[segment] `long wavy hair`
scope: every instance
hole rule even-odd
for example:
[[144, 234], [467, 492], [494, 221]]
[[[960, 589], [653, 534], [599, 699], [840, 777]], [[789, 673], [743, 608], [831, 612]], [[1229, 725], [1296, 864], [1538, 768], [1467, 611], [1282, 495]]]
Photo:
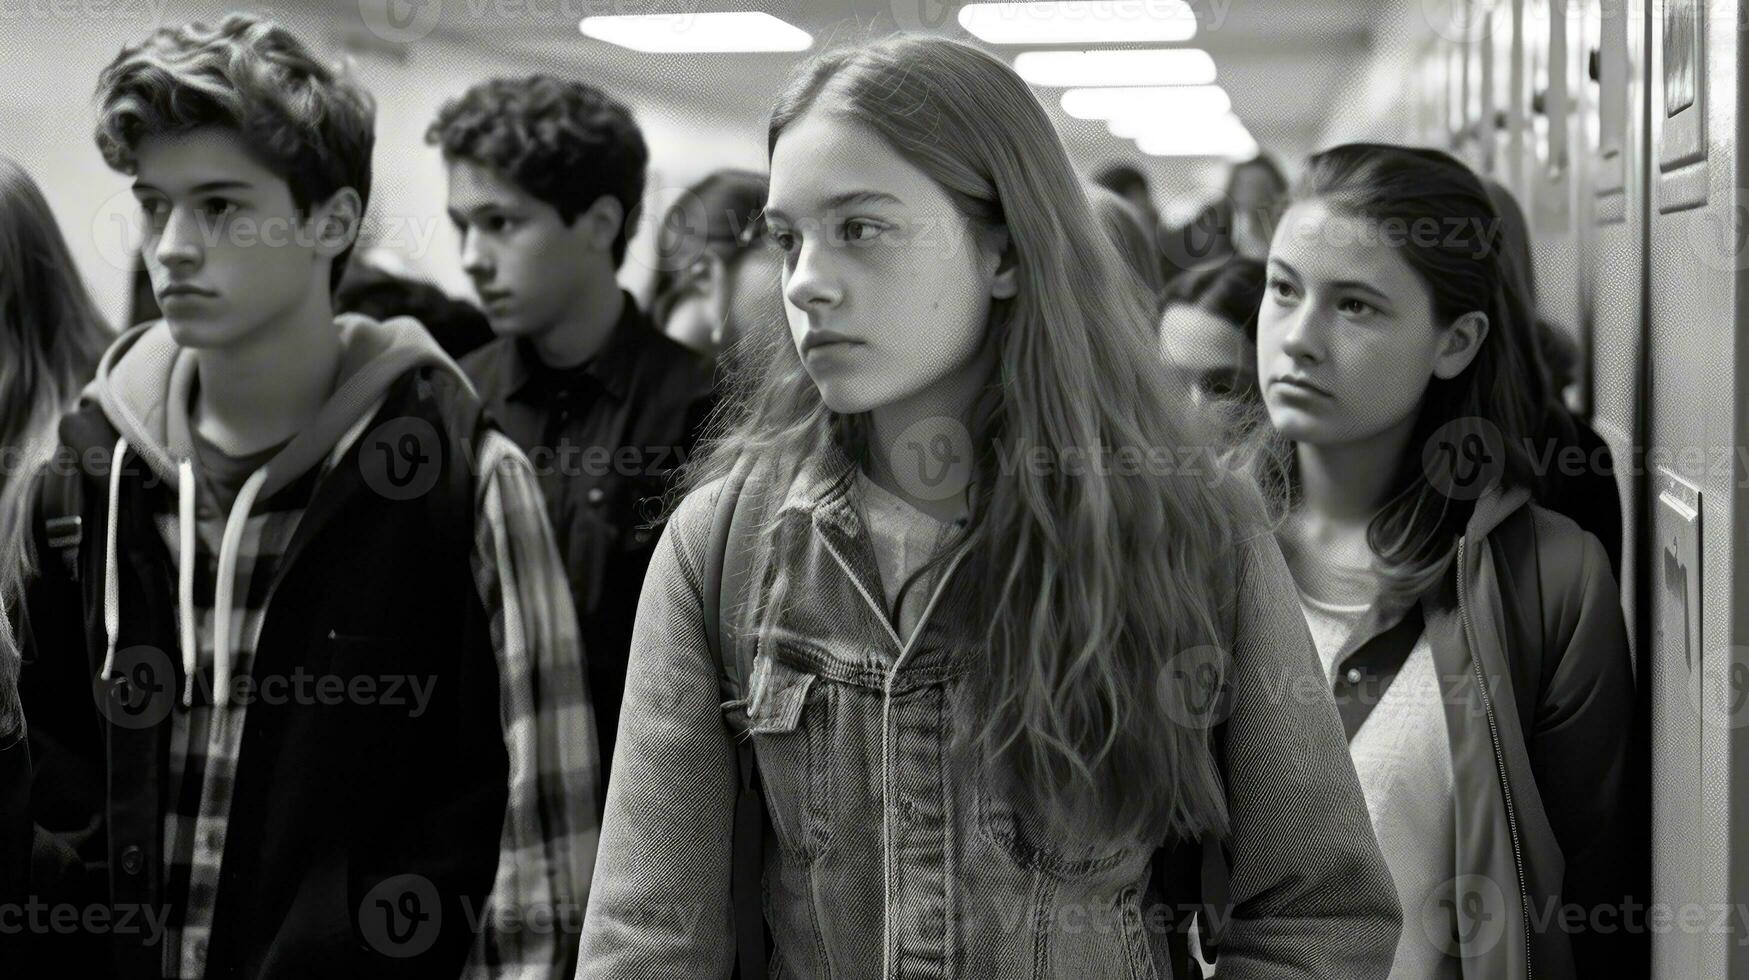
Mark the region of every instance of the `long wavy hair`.
[[[1158, 472], [1138, 465], [1070, 475], [1061, 467], [1002, 466], [1002, 453], [1044, 449], [1051, 460], [1090, 450], [1118, 454], [1178, 448], [1190, 404], [1156, 366], [1153, 303], [1096, 224], [1080, 180], [1046, 114], [1024, 81], [1002, 61], [962, 42], [902, 33], [861, 47], [824, 53], [801, 67], [773, 109], [768, 146], [817, 105], [866, 125], [938, 184], [979, 233], [1005, 228], [1018, 282], [1017, 296], [992, 302], [986, 343], [994, 345], [996, 366], [968, 421], [977, 458], [967, 526], [935, 561], [965, 548], [963, 579], [973, 614], [960, 618], [963, 642], [988, 651], [960, 703], [957, 750], [975, 750], [1013, 802], [1043, 816], [1061, 833], [1159, 836], [1225, 831], [1225, 801], [1204, 725], [1187, 720], [1186, 707], [1204, 704], [1212, 671], [1184, 671], [1174, 656], [1218, 643], [1222, 579], [1247, 505], [1239, 484], [1216, 473]], [[836, 415], [823, 404], [781, 323], [751, 334], [703, 452], [689, 471], [686, 488], [702, 486], [750, 459], [769, 469], [772, 487], [788, 488], [804, 459], [837, 451], [866, 468], [870, 442], [867, 416]]]
[[[1472, 310], [1486, 313], [1490, 329], [1466, 370], [1451, 379], [1431, 378], [1387, 500], [1368, 524], [1367, 539], [1381, 583], [1380, 603], [1401, 605], [1419, 597], [1443, 577], [1475, 505], [1473, 499], [1455, 499], [1428, 479], [1420, 452], [1439, 427], [1458, 419], [1483, 419], [1496, 428], [1505, 457], [1501, 485], [1540, 488], [1525, 444], [1539, 418], [1537, 363], [1526, 363], [1527, 337], [1534, 337], [1534, 313], [1521, 276], [1514, 272], [1504, 224], [1481, 180], [1467, 166], [1440, 150], [1355, 142], [1312, 155], [1290, 201], [1322, 200], [1334, 213], [1409, 229], [1437, 228], [1437, 235], [1393, 235], [1393, 244], [1428, 290], [1432, 312], [1441, 330]], [[1284, 516], [1298, 504], [1298, 475], [1293, 445], [1265, 425], [1258, 434], [1262, 443], [1250, 459], [1278, 516]]]
[[[33, 473], [52, 453], [58, 416], [70, 407], [94, 369], [110, 333], [77, 272], [69, 248], [38, 186], [15, 161], [0, 155], [0, 270], [0, 377], [0, 545], [0, 608], [17, 600], [20, 584], [35, 562], [29, 543], [28, 489]], [[0, 627], [0, 645], [13, 643], [8, 631]]]

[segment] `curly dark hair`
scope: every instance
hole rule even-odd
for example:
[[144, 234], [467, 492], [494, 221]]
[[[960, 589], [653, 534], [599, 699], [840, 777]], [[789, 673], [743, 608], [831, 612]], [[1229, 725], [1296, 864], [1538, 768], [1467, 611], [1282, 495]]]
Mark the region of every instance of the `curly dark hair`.
[[[135, 152], [142, 139], [215, 125], [234, 131], [287, 184], [295, 207], [304, 212], [350, 186], [368, 207], [376, 105], [369, 93], [338, 69], [325, 65], [293, 34], [273, 22], [251, 14], [234, 13], [212, 28], [203, 23], [161, 28], [140, 43], [125, 47], [100, 74], [96, 96], [100, 111], [95, 137], [104, 159], [115, 171], [135, 173]], [[331, 289], [337, 288], [351, 248], [331, 262]]]
[[525, 78], [497, 78], [480, 83], [444, 105], [426, 135], [427, 143], [440, 146], [447, 160], [463, 159], [494, 168], [529, 193], [554, 207], [567, 225], [604, 195], [618, 201], [626, 217], [611, 247], [615, 266], [622, 262], [644, 188], [648, 153], [643, 136], [628, 108], [593, 86], [540, 73]]

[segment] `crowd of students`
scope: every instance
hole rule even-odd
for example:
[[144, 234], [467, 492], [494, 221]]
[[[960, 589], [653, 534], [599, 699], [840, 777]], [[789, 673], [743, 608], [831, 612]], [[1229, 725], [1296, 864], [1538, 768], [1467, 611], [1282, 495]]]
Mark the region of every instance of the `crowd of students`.
[[[97, 80], [97, 151], [134, 184], [156, 317], [112, 337], [29, 175], [0, 159], [0, 842], [1, 955], [29, 976], [408, 977], [1555, 977], [1645, 971], [1645, 930], [1595, 924], [1644, 900], [1649, 859], [1646, 734], [1616, 588], [1621, 532], [1611, 479], [1546, 473], [1547, 448], [1602, 445], [1565, 405], [1536, 309], [1527, 235], [1508, 195], [1441, 151], [1356, 143], [1315, 153], [1293, 184], [1265, 157], [1236, 167], [1227, 193], [1183, 228], [1165, 229], [1134, 170], [1082, 178], [1034, 92], [1003, 60], [956, 40], [904, 33], [815, 56], [798, 69], [771, 111], [768, 173], [713, 173], [663, 220], [652, 312], [617, 284], [650, 161], [633, 114], [597, 87], [552, 75], [487, 80], [458, 93], [429, 125], [477, 311], [351, 255], [370, 196], [374, 106], [369, 93], [270, 20], [238, 15], [162, 30], [120, 52]], [[235, 230], [268, 222], [299, 230], [271, 248]], [[70, 929], [37, 913], [77, 909]]]

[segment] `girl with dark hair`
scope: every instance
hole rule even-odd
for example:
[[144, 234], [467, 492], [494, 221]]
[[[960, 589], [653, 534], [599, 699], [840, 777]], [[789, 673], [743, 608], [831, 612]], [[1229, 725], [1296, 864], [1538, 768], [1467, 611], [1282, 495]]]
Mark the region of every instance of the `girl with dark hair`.
[[1173, 280], [1165, 291], [1161, 331], [1161, 349], [1170, 370], [1180, 378], [1196, 407], [1214, 427], [1213, 433], [1223, 447], [1236, 443], [1262, 415], [1256, 368], [1256, 321], [1264, 290], [1265, 268], [1261, 261], [1235, 256], [1191, 270]]
[[775, 302], [759, 305], [759, 300], [776, 297], [777, 269], [758, 219], [766, 201], [766, 177], [749, 171], [717, 170], [690, 187], [666, 214], [659, 232], [659, 258], [652, 309], [654, 323], [669, 337], [695, 351], [719, 359], [725, 359], [742, 334], [758, 326], [739, 314], [752, 310], [763, 319], [771, 319]]
[[1538, 408], [1526, 395], [1533, 369], [1512, 337], [1531, 328], [1526, 297], [1502, 247], [1499, 217], [1477, 176], [1444, 152], [1354, 143], [1314, 155], [1274, 237], [1258, 331], [1258, 366], [1279, 452], [1260, 454], [1259, 469], [1284, 518], [1278, 533], [1348, 734], [1374, 825], [1407, 916], [1392, 977], [1565, 977], [1630, 973], [1643, 952], [1626, 930], [1569, 932], [1571, 917], [1547, 914], [1574, 902], [1590, 916], [1625, 909], [1648, 854], [1637, 802], [1645, 772], [1635, 766], [1635, 684], [1616, 585], [1600, 542], [1571, 521], [1530, 502], [1537, 482], [1523, 444]]
[[[581, 958], [584, 978], [727, 977], [743, 931], [730, 929], [729, 909], [764, 919], [774, 944], [770, 976], [1082, 978], [1173, 976], [1152, 862], [1168, 841], [1225, 840], [1231, 860], [1225, 898], [1203, 890], [1225, 927], [1219, 962], [1233, 976], [1384, 977], [1400, 918], [1331, 705], [1322, 695], [1289, 578], [1254, 500], [1235, 480], [1151, 464], [1180, 444], [1186, 407], [1157, 366], [1151, 301], [1102, 234], [1059, 137], [1029, 86], [1000, 58], [947, 38], [904, 34], [808, 61], [780, 98], [770, 121], [769, 234], [782, 253], [787, 333], [763, 338], [667, 528], [645, 583]], [[737, 893], [741, 812], [768, 822], [761, 885], [744, 905]], [[733, 599], [717, 506], [733, 485], [731, 529], [749, 526], [745, 602]], [[711, 636], [753, 652], [744, 693], [727, 688]], [[764, 803], [738, 813], [735, 793], [755, 765]]]

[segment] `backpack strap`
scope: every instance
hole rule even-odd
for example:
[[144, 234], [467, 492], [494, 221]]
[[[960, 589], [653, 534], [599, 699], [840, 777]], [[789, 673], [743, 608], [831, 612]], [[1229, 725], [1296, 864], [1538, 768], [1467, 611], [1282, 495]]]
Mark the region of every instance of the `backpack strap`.
[[36, 543], [43, 573], [61, 575], [77, 581], [78, 553], [83, 539], [83, 490], [78, 469], [61, 465], [58, 460], [41, 468], [35, 517]]
[[1522, 729], [1528, 735], [1533, 729], [1535, 716], [1545, 685], [1544, 666], [1554, 663], [1545, 659], [1548, 642], [1544, 612], [1538, 539], [1535, 516], [1529, 504], [1512, 514], [1491, 533], [1497, 580], [1507, 607], [1504, 611], [1509, 640], [1513, 645], [1508, 658]]
[[[759, 508], [739, 506], [748, 476], [747, 466], [740, 466], [728, 477], [720, 493], [713, 517], [711, 546], [707, 554], [702, 598], [707, 643], [718, 664], [725, 705], [748, 698], [754, 645], [743, 641], [736, 627], [751, 592], [750, 575], [758, 521], [751, 512]], [[731, 887], [732, 910], [739, 980], [765, 980], [767, 965], [762, 879], [767, 815], [753, 741], [743, 729], [736, 733], [738, 782], [733, 825]], [[723, 600], [725, 590], [730, 599], [726, 609]]]

